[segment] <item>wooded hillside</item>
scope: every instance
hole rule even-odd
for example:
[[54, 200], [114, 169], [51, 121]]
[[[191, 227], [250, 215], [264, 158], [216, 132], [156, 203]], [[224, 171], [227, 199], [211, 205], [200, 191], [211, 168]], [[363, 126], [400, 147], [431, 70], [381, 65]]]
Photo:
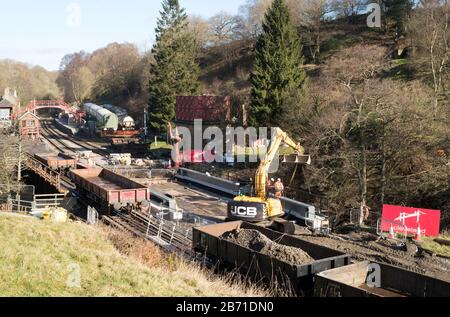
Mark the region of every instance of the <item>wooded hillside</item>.
[[[299, 94], [294, 91], [284, 94], [276, 113], [276, 123], [302, 142], [313, 158], [313, 165], [306, 168], [291, 186], [293, 191], [300, 190], [328, 197], [332, 211], [340, 212], [366, 204], [379, 212], [383, 203], [414, 205], [445, 210], [446, 221], [450, 223], [450, 99], [449, 24], [450, 4], [444, 0], [423, 0], [412, 2], [408, 0], [379, 0], [382, 12], [382, 28], [368, 28], [367, 23], [367, 0], [284, 0], [302, 47], [303, 63], [297, 72], [306, 71], [305, 93]], [[145, 106], [156, 107], [149, 102], [159, 98], [149, 98], [149, 85], [156, 68], [153, 52], [141, 53], [133, 43], [113, 43], [92, 53], [79, 52], [64, 57], [56, 82], [60, 91], [55, 86], [55, 76], [37, 67], [30, 69], [23, 65], [12, 66], [11, 62], [1, 62], [0, 85], [18, 86], [22, 100], [61, 94], [67, 102], [79, 104], [87, 100], [100, 103], [112, 103], [128, 108], [132, 114], [142, 116]], [[255, 46], [263, 31], [262, 26], [273, 0], [248, 0], [236, 16], [221, 12], [209, 20], [190, 15], [188, 30], [195, 39], [200, 69], [201, 93], [233, 96], [233, 103], [250, 107], [253, 101], [251, 75], [255, 73]], [[162, 120], [169, 120], [174, 112], [170, 109], [169, 116], [161, 116]], [[175, 6], [178, 1], [168, 0], [164, 2]], [[158, 122], [159, 127], [166, 122]]]

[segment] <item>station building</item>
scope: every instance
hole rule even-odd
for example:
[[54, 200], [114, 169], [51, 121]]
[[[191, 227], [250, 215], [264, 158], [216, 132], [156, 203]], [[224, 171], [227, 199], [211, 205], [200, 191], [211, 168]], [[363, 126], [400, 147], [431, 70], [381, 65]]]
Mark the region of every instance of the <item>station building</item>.
[[40, 130], [41, 126], [40, 119], [37, 115], [31, 112], [26, 112], [17, 119], [17, 120], [19, 127], [21, 136], [27, 138], [34, 140], [38, 138], [40, 134]]
[[[245, 106], [241, 105], [239, 101], [235, 101], [229, 96], [202, 95], [200, 96], [178, 96], [176, 100], [176, 119], [175, 123], [177, 127], [182, 127], [190, 130], [191, 138], [191, 146], [194, 147], [194, 132], [203, 134], [205, 130], [211, 127], [217, 127], [221, 129], [224, 137], [226, 136], [226, 129], [229, 127], [246, 125], [246, 115]], [[202, 120], [202, 131], [194, 131], [195, 124], [195, 120]], [[203, 139], [203, 147], [212, 140]], [[222, 142], [226, 143], [226, 138]]]
[[11, 127], [12, 123], [11, 119], [14, 107], [13, 103], [12, 105], [8, 100], [1, 100], [0, 103], [0, 128], [6, 128]]
[[8, 128], [12, 126], [12, 119], [13, 113], [17, 111], [20, 106], [19, 98], [18, 98], [16, 90], [12, 91], [9, 87], [5, 88], [3, 96], [0, 99], [0, 128]]

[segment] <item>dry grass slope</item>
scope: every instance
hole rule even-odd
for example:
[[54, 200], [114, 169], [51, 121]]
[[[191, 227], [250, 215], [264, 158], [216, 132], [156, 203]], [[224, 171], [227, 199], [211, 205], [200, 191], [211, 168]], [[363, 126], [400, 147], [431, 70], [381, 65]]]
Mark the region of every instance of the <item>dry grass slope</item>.
[[[33, 218], [0, 213], [0, 296], [80, 296], [84, 297], [99, 296], [169, 296], [173, 297], [190, 296], [202, 297], [207, 296], [261, 296], [265, 294], [255, 289], [245, 290], [238, 284], [233, 285], [206, 272], [196, 265], [171, 258], [165, 258], [155, 246], [148, 244], [144, 248], [147, 252], [138, 251], [130, 245], [115, 237], [109, 232], [79, 223], [53, 224], [40, 221]], [[81, 288], [67, 287], [67, 281], [73, 264], [79, 265], [81, 273]]]
[[[434, 253], [434, 254], [445, 257], [450, 258], [450, 246], [446, 245], [442, 245], [436, 242], [435, 242], [433, 238], [425, 238], [423, 239], [422, 248], [424, 249]], [[450, 241], [450, 236], [444, 235], [443, 234], [440, 238], [445, 240]]]

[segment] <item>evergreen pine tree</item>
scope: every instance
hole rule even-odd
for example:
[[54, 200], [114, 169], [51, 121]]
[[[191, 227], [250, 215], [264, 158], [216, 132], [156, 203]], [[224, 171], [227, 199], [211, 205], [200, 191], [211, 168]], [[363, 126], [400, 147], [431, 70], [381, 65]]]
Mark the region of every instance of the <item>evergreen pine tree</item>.
[[396, 33], [398, 37], [406, 33], [406, 26], [408, 21], [408, 17], [413, 7], [413, 0], [384, 0], [383, 3], [385, 7], [387, 17], [393, 20]]
[[263, 31], [258, 38], [256, 46], [256, 54], [254, 64], [254, 70], [251, 77], [252, 88], [251, 95], [250, 123], [254, 126], [281, 126], [281, 117], [283, 113], [283, 97], [291, 91], [296, 91], [298, 95], [303, 95], [298, 91], [305, 91], [306, 77], [305, 71], [301, 67], [303, 64], [302, 47], [296, 29], [291, 21], [288, 7], [283, 0], [274, 0], [272, 5], [266, 14], [263, 24]]
[[175, 115], [176, 97], [182, 95], [192, 95], [197, 94], [200, 86], [198, 79], [200, 70], [197, 61], [197, 47], [194, 37], [187, 30], [187, 15], [182, 7], [180, 7], [178, 0], [163, 0], [161, 15], [157, 22], [156, 35], [156, 41], [152, 51], [156, 62], [151, 67], [150, 73], [149, 94], [149, 125], [150, 129], [156, 132], [161, 132], [165, 131], [167, 123], [175, 119]]

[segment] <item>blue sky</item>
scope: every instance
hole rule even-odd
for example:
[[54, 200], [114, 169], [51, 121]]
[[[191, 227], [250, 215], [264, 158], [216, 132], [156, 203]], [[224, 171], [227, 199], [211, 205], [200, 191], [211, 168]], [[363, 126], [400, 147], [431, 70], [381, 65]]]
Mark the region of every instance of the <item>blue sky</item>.
[[[111, 42], [128, 42], [135, 43], [142, 50], [150, 49], [154, 35], [154, 30], [161, 6], [161, 0], [18, 0], [13, 1], [3, 1], [0, 5], [0, 59], [7, 58], [42, 66], [50, 70], [57, 70], [61, 59], [65, 54], [83, 50], [90, 52]], [[181, 5], [186, 8], [187, 13], [191, 15], [197, 15], [207, 18], [221, 11], [226, 11], [230, 13], [237, 13], [239, 6], [245, 3], [245, 0], [180, 0]], [[80, 24], [76, 27], [77, 21], [75, 13], [78, 7], [80, 11]]]

